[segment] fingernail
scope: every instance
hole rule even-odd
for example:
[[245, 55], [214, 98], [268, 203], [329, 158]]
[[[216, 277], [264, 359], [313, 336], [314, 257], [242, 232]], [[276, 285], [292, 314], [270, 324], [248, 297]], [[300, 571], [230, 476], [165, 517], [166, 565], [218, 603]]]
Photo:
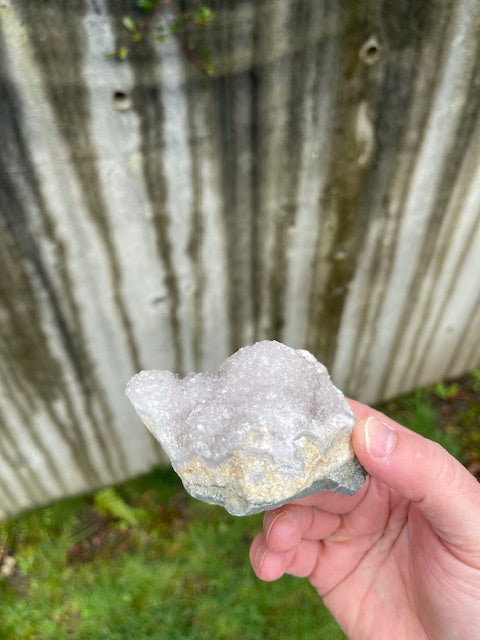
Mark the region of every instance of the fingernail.
[[266, 555], [267, 551], [266, 547], [262, 545], [258, 549], [255, 556], [255, 564], [257, 569], [260, 570], [263, 564], [264, 559]]
[[366, 446], [368, 452], [372, 457], [379, 458], [386, 458], [391, 452], [395, 444], [396, 438], [395, 430], [389, 425], [373, 417], [369, 417], [364, 426]]
[[276, 513], [266, 530], [265, 535], [267, 541], [268, 541], [269, 535], [274, 524], [281, 518], [285, 516], [285, 512], [283, 511], [279, 511], [281, 512]]

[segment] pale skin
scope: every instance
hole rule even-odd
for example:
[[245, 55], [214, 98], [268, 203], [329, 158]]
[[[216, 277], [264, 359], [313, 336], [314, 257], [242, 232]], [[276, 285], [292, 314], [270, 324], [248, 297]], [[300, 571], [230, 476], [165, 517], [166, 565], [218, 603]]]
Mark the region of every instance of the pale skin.
[[355, 453], [369, 474], [364, 487], [351, 497], [325, 492], [307, 497], [265, 514], [263, 530], [252, 543], [250, 557], [254, 571], [262, 580], [273, 581], [285, 574], [308, 578], [350, 640], [480, 640], [480, 484], [462, 465], [437, 444], [418, 435], [363, 404], [349, 401], [358, 419], [352, 438]]

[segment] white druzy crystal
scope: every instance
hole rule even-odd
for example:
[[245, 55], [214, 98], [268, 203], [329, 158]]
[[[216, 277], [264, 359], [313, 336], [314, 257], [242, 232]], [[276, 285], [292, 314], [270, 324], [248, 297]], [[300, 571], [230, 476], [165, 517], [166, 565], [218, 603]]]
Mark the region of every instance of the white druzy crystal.
[[207, 372], [189, 375], [182, 379], [168, 371], [141, 371], [129, 381], [126, 392], [137, 413], [162, 446], [182, 480], [187, 491], [197, 498], [213, 504], [219, 504], [235, 515], [247, 515], [276, 507], [299, 497], [325, 489], [351, 495], [362, 486], [366, 474], [352, 453], [351, 436], [355, 418], [343, 395], [331, 382], [326, 368], [307, 351], [294, 349], [274, 341], [263, 341], [239, 350], [223, 363], [215, 375]]

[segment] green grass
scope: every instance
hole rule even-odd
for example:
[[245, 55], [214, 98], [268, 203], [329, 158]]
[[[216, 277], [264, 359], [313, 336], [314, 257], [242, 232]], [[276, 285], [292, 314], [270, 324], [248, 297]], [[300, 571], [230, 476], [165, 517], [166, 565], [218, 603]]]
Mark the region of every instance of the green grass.
[[[111, 502], [116, 513], [122, 500], [128, 519], [109, 516], [108, 496], [102, 495], [100, 510], [97, 496], [67, 501], [14, 518], [0, 527], [0, 539], [17, 560], [16, 575], [0, 581], [0, 638], [42, 639], [85, 638], [112, 640], [145, 639], [240, 639], [251, 640], [287, 638], [317, 639], [323, 637], [334, 640], [345, 637], [308, 583], [288, 577], [270, 584], [260, 582], [253, 574], [248, 561], [248, 550], [252, 537], [261, 528], [261, 516], [235, 519], [219, 508], [208, 506], [189, 498], [172, 470], [161, 470], [117, 488]], [[133, 509], [137, 523], [133, 523], [129, 509]]]
[[439, 410], [432, 401], [431, 394], [436, 392], [435, 388], [417, 391], [405, 397], [398, 399], [394, 408], [388, 412], [388, 406], [386, 412], [394, 419], [400, 423], [406, 425], [413, 430], [422, 435], [438, 442], [454, 456], [460, 459], [462, 451], [459, 439], [453, 434], [441, 428], [441, 416]]
[[454, 381], [448, 382], [440, 382], [382, 404], [378, 408], [399, 422], [406, 425], [424, 436], [437, 441], [469, 468], [474, 473], [480, 476], [480, 368]]
[[[339, 640], [345, 637], [306, 580], [285, 577], [274, 583], [263, 583], [254, 576], [247, 559], [250, 541], [261, 526], [262, 517], [234, 518], [221, 509], [192, 500], [184, 491], [176, 475], [170, 470], [160, 470], [118, 487], [23, 514], [0, 525], [0, 557], [10, 554], [16, 561], [15, 571], [9, 576], [0, 577], [0, 639], [45, 640], [80, 639], [111, 640], [176, 639], [261, 640], [290, 638]], [[455, 383], [441, 383], [384, 404], [378, 407], [392, 417], [440, 443], [469, 466], [480, 469], [480, 441], [478, 428], [480, 412], [480, 374], [479, 370]]]

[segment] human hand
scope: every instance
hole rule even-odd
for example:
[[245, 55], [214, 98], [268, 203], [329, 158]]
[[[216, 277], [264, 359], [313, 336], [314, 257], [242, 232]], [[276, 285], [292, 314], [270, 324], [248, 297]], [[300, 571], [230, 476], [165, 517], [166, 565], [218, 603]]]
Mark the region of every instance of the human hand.
[[462, 465], [437, 444], [405, 428], [363, 404], [349, 400], [352, 409], [358, 418], [352, 438], [355, 453], [369, 475], [364, 486], [353, 497], [324, 492], [301, 499], [265, 514], [263, 530], [252, 543], [250, 557], [253, 568], [259, 578], [269, 581], [278, 579], [285, 573], [308, 578], [350, 640], [390, 639], [401, 640], [480, 640], [480, 484]]

